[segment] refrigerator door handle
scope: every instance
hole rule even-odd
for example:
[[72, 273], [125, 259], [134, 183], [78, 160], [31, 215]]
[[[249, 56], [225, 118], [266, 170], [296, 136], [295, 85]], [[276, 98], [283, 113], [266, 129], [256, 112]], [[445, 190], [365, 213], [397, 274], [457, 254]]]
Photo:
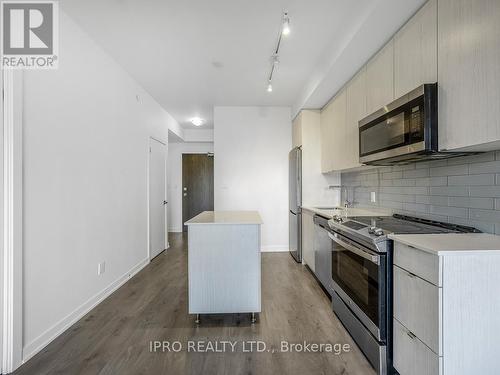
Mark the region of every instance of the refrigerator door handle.
[[301, 208], [302, 202], [302, 168], [301, 164], [302, 164], [301, 152], [302, 152], [300, 147], [298, 147], [296, 153], [296, 174], [297, 178], [296, 183], [296, 202], [299, 213]]

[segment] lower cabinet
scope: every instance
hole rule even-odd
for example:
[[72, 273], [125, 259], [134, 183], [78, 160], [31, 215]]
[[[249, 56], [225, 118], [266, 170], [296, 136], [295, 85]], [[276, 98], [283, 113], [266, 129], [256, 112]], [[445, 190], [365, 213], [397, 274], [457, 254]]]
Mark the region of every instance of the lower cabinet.
[[500, 319], [498, 318], [500, 309], [500, 294], [498, 290], [500, 283], [500, 251], [455, 251], [451, 250], [436, 252], [420, 249], [394, 240], [394, 296], [393, 365], [400, 375], [445, 375], [500, 374], [500, 362], [497, 357], [500, 344]]
[[327, 292], [331, 295], [332, 291], [331, 281], [332, 277], [331, 266], [332, 268], [332, 241], [329, 236], [327, 229], [323, 228], [321, 225], [315, 224], [314, 248], [315, 270], [315, 275]]
[[315, 214], [307, 210], [303, 210], [302, 215], [302, 244], [303, 262], [315, 273], [314, 247], [314, 224], [313, 219]]
[[[394, 266], [394, 316], [401, 324], [408, 328], [411, 333], [419, 337], [421, 341], [437, 354], [442, 354], [441, 345], [441, 337], [440, 330], [442, 326], [440, 320], [442, 304], [442, 289], [424, 280], [397, 266]], [[423, 305], [422, 301], [427, 301]]]
[[401, 375], [429, 375], [442, 374], [442, 358], [431, 350], [410, 331], [403, 326], [398, 320], [394, 319], [393, 338], [394, 349], [393, 362], [394, 366]]

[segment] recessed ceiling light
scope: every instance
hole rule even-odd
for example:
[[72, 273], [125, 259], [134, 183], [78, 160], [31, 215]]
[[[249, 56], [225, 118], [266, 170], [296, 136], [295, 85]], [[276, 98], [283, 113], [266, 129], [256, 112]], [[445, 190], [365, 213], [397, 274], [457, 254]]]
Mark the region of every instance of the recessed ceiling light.
[[204, 120], [198, 117], [195, 117], [190, 120], [193, 125], [195, 126], [199, 126], [203, 125], [204, 121]]

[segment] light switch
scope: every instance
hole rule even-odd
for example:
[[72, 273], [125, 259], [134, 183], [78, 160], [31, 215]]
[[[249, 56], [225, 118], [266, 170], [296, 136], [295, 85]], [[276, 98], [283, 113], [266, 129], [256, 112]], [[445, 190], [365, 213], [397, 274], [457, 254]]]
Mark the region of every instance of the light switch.
[[98, 264], [98, 275], [102, 275], [105, 271], [105, 262], [102, 262]]

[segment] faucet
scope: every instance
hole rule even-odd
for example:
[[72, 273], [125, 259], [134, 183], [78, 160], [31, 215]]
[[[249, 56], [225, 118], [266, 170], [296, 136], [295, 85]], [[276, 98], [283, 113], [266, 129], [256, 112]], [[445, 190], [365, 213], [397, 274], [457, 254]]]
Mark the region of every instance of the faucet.
[[353, 206], [354, 202], [355, 201], [349, 201], [348, 197], [349, 197], [348, 187], [344, 185], [331, 185], [330, 184], [329, 189], [340, 189], [341, 191], [341, 195], [342, 197], [342, 192], [344, 189], [345, 193], [344, 208], [347, 209]]

